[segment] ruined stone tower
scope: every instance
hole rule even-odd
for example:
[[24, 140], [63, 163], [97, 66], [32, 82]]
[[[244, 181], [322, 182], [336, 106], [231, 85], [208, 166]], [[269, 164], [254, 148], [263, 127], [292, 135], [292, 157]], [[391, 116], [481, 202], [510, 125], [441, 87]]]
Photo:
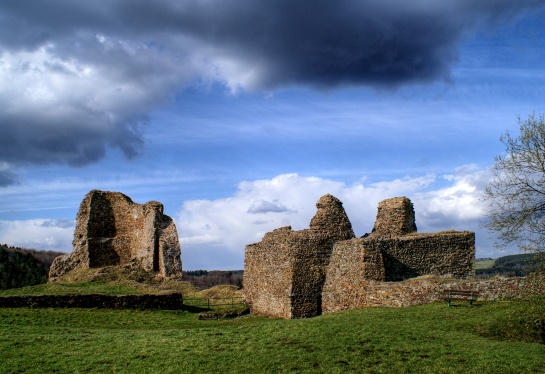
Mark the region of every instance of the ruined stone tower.
[[54, 281], [67, 272], [79, 268], [95, 268], [131, 264], [139, 267], [147, 272], [152, 273], [164, 278], [171, 278], [182, 277], [181, 251], [176, 228], [172, 219], [168, 216], [163, 214], [163, 205], [157, 201], [153, 201], [143, 204], [134, 203], [129, 197], [119, 192], [111, 192], [92, 190], [85, 197], [81, 203], [76, 219], [72, 253], [56, 258], [50, 269], [49, 281]]
[[261, 242], [246, 246], [244, 276], [244, 290], [247, 301], [253, 312], [287, 318], [299, 318], [320, 315], [322, 303], [321, 296], [327, 267], [333, 245], [336, 241], [354, 238], [352, 227], [340, 200], [328, 194], [320, 198], [316, 204], [318, 211], [311, 221], [309, 229], [294, 231], [288, 226], [267, 233]]
[[397, 237], [416, 232], [417, 230], [415, 222], [415, 214], [412, 202], [406, 197], [395, 197], [381, 201], [378, 205], [378, 209], [376, 219], [372, 233], [376, 237]]

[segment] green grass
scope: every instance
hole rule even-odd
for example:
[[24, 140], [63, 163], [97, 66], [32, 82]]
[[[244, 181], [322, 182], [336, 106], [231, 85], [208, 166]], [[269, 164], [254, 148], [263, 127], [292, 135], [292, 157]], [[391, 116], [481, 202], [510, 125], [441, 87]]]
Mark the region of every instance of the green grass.
[[[141, 294], [146, 293], [147, 287], [146, 286], [138, 287], [134, 285], [122, 283], [115, 284], [98, 282], [85, 282], [72, 284], [66, 283], [49, 283], [26, 287], [9, 289], [0, 291], [0, 296], [17, 296], [40, 295], [58, 295], [81, 294]], [[152, 290], [156, 292], [158, 290]]]
[[[215, 373], [266, 373], [289, 372], [328, 373], [363, 372], [376, 373], [518, 373], [545, 372], [545, 345], [533, 342], [533, 335], [504, 335], [505, 328], [513, 328], [529, 306], [523, 302], [482, 302], [473, 307], [465, 305], [449, 308], [443, 303], [404, 308], [368, 308], [328, 314], [311, 319], [297, 320], [272, 319], [258, 316], [245, 316], [235, 319], [198, 321], [195, 314], [174, 311], [87, 309], [0, 309], [0, 351], [2, 355], [0, 371], [7, 373], [82, 372]], [[535, 303], [538, 314], [542, 312], [543, 299]]]
[[475, 264], [475, 270], [486, 269], [492, 268], [493, 267], [496, 260], [485, 260], [481, 261], [477, 261]]

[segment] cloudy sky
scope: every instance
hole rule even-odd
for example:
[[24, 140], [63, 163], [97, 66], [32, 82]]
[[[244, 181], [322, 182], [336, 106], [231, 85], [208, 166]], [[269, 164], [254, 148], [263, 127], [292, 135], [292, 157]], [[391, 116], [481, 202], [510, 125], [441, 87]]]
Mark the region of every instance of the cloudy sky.
[[0, 5], [0, 242], [28, 248], [70, 251], [75, 217], [80, 202], [90, 189], [121, 191], [140, 203], [155, 199], [165, 204], [165, 213], [175, 218], [181, 240], [184, 269], [243, 269], [244, 245], [259, 241], [267, 231], [290, 224], [294, 229], [307, 228], [318, 198], [328, 192], [341, 199], [358, 237], [371, 231], [380, 199], [407, 195], [414, 203], [420, 233], [451, 229], [476, 231], [478, 257], [498, 257], [516, 250], [500, 252], [493, 247], [493, 236], [479, 227], [487, 208], [479, 201], [496, 154], [502, 154], [501, 133], [518, 131], [517, 118], [545, 112], [545, 0], [455, 0], [444, 2], [429, 0], [258, 1], [252, 0], [128, 0], [89, 2], [61, 0], [37, 1], [4, 0]]

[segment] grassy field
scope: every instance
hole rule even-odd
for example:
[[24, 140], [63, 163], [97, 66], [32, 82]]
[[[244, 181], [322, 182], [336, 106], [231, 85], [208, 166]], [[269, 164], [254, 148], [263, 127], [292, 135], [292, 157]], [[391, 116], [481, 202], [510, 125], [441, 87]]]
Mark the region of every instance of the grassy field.
[[2, 373], [87, 372], [206, 373], [266, 373], [289, 372], [328, 373], [362, 372], [377, 373], [545, 373], [545, 345], [534, 342], [538, 339], [530, 330], [534, 321], [524, 313], [535, 308], [539, 316], [545, 309], [542, 300], [535, 302], [483, 302], [472, 308], [464, 303], [452, 308], [440, 303], [407, 308], [368, 308], [328, 314], [316, 318], [300, 320], [283, 320], [249, 315], [234, 319], [200, 321], [193, 313], [175, 311], [87, 309], [0, 309], [0, 350], [2, 356], [0, 369]]
[[487, 269], [491, 268], [494, 264], [496, 260], [492, 259], [493, 260], [489, 260], [477, 261], [475, 264], [475, 270], [486, 269]]

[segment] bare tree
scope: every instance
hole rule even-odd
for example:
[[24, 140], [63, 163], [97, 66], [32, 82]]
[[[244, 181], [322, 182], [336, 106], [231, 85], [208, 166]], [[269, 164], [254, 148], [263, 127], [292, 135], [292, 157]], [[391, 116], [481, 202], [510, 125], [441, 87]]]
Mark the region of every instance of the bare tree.
[[493, 177], [485, 191], [484, 201], [488, 203], [488, 219], [484, 226], [490, 231], [498, 234], [495, 245], [501, 248], [511, 244], [517, 245], [521, 250], [545, 254], [545, 125], [543, 116], [537, 117], [532, 114], [523, 122], [519, 117], [520, 134], [516, 137], [511, 136], [509, 131], [500, 137], [500, 141], [505, 145], [507, 155], [495, 157], [495, 164], [492, 170]]

